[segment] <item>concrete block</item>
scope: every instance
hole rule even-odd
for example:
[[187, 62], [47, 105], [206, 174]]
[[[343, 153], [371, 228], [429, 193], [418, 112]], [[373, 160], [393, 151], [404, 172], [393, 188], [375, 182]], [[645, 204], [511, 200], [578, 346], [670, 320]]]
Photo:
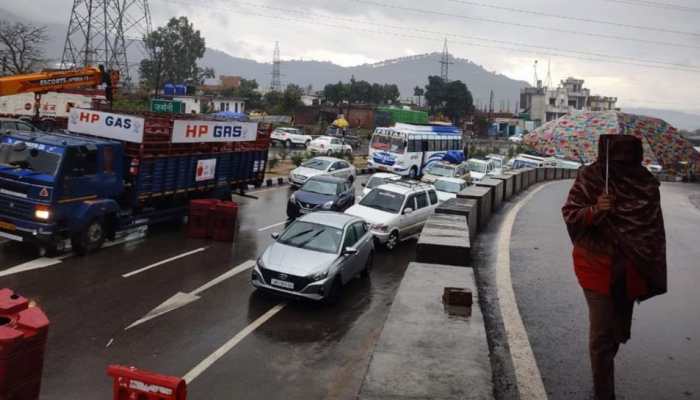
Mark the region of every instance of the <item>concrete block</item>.
[[538, 167], [536, 170], [536, 182], [541, 182], [545, 180], [546, 179], [545, 168], [541, 167]]
[[508, 201], [513, 195], [515, 187], [516, 179], [517, 174], [510, 172], [506, 172], [501, 175], [492, 176], [492, 178], [503, 181], [503, 196], [502, 201]]
[[500, 209], [503, 200], [504, 182], [497, 179], [487, 178], [480, 181], [476, 183], [476, 186], [487, 187], [492, 187], [492, 199], [491, 197], [492, 205], [492, 212], [495, 212]]
[[491, 217], [492, 203], [491, 198], [492, 188], [488, 187], [481, 187], [472, 185], [466, 188], [457, 195], [458, 198], [477, 200], [477, 207], [478, 213], [477, 217], [478, 223], [478, 230], [481, 231], [486, 227]]
[[564, 169], [562, 168], [556, 168], [555, 171], [555, 178], [553, 179], [560, 180], [564, 178], [563, 173], [564, 173]]
[[469, 227], [470, 239], [473, 240], [476, 238], [478, 227], [478, 201], [473, 199], [459, 198], [453, 198], [455, 199], [450, 199], [440, 204], [436, 209], [436, 214], [441, 214], [460, 215], [466, 218]]
[[482, 313], [475, 298], [471, 316], [456, 316], [446, 313], [441, 297], [445, 287], [459, 287], [477, 293], [473, 269], [431, 264], [410, 263], [405, 273], [374, 351], [358, 398], [362, 400], [404, 400], [431, 399], [436, 400], [493, 399], [492, 374], [487, 340]]
[[520, 170], [516, 170], [511, 172], [514, 176], [515, 178], [514, 182], [513, 195], [515, 195], [519, 193], [523, 190], [523, 181], [525, 177], [524, 171]]
[[435, 214], [426, 221], [418, 240], [416, 254], [416, 260], [420, 262], [452, 265], [466, 267], [469, 261], [471, 245], [467, 220], [463, 216], [446, 214]]
[[556, 168], [550, 167], [545, 167], [545, 180], [550, 181], [555, 179], [555, 174]]

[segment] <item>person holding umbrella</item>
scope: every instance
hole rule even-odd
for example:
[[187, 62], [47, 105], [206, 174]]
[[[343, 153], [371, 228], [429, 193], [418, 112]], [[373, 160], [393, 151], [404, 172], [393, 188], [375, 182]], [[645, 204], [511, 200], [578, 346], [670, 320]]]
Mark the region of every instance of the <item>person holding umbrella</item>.
[[641, 140], [629, 135], [600, 135], [597, 162], [580, 169], [576, 180], [562, 209], [563, 217], [574, 246], [573, 253], [574, 270], [587, 302], [589, 313], [589, 349], [596, 400], [615, 400], [614, 377], [614, 360], [620, 345], [630, 339], [634, 301], [642, 301], [667, 291], [665, 230], [660, 202], [659, 181], [642, 166], [643, 152]]

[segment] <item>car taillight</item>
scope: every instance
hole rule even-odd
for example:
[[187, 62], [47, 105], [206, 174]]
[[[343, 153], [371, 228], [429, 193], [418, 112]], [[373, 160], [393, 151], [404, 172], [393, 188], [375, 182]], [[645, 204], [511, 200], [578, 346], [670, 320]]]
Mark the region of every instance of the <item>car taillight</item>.
[[140, 160], [135, 158], [136, 159], [132, 159], [129, 170], [129, 173], [132, 175], [138, 175], [139, 171]]

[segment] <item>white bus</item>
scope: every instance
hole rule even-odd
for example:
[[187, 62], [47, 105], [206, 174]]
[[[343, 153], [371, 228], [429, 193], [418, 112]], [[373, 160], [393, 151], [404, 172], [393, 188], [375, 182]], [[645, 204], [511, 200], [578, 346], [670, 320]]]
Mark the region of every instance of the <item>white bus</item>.
[[462, 131], [454, 126], [436, 125], [418, 125], [399, 123], [392, 127], [384, 127], [376, 128], [369, 145], [368, 167], [381, 171], [391, 172], [403, 176], [414, 178], [422, 174], [423, 169], [433, 162], [441, 161], [448, 151], [455, 151], [463, 154]]

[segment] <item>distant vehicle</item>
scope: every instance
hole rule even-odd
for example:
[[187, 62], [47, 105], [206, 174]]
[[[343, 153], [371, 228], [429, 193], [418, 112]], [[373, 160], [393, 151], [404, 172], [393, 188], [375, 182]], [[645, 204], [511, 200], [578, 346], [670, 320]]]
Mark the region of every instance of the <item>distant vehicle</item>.
[[355, 148], [360, 148], [362, 141], [360, 137], [354, 134], [350, 128], [338, 128], [333, 126], [329, 126], [325, 131], [324, 136], [334, 137], [339, 139], [346, 144], [348, 144]]
[[516, 134], [509, 137], [508, 140], [514, 143], [520, 144], [523, 140], [523, 135], [519, 134]]
[[373, 133], [369, 147], [368, 166], [380, 171], [389, 172], [415, 179], [423, 173], [424, 168], [435, 162], [442, 161], [448, 151], [461, 152], [463, 148], [462, 141], [462, 132], [458, 127], [434, 124], [426, 125], [417, 125], [398, 123], [392, 127], [378, 127]]
[[344, 211], [355, 203], [355, 197], [353, 185], [345, 179], [332, 176], [319, 175], [310, 178], [302, 185], [300, 189], [292, 194], [289, 199], [287, 206], [287, 216], [292, 219], [311, 212], [324, 210], [329, 211]]
[[467, 181], [463, 179], [455, 178], [440, 178], [433, 182], [433, 185], [437, 193], [439, 202], [442, 202], [452, 198], [456, 198], [458, 193], [465, 189], [468, 185]]
[[374, 245], [368, 224], [358, 218], [345, 214], [330, 212], [319, 212], [303, 216], [290, 224], [282, 234], [272, 233], [275, 240], [258, 259], [252, 273], [251, 283], [256, 288], [307, 299], [335, 303], [340, 299], [343, 286], [356, 276], [369, 277], [374, 257]]
[[283, 145], [288, 148], [292, 148], [294, 146], [301, 146], [308, 147], [313, 139], [310, 135], [305, 135], [300, 129], [287, 127], [279, 127], [272, 132], [270, 137], [273, 144]]
[[23, 132], [36, 132], [40, 130], [30, 123], [26, 121], [20, 119], [8, 118], [0, 118], [0, 134], [8, 133]]
[[487, 161], [488, 160], [492, 160], [494, 164], [494, 168], [493, 175], [501, 175], [505, 166], [506, 160], [504, 156], [499, 154], [490, 154], [486, 156]]
[[495, 167], [495, 163], [491, 160], [485, 160], [472, 158], [467, 161], [471, 179], [475, 182], [478, 182], [493, 174]]
[[434, 188], [430, 185], [418, 182], [397, 181], [379, 186], [374, 188], [357, 204], [346, 210], [347, 214], [359, 217], [371, 224], [371, 230], [378, 243], [382, 244], [389, 250], [393, 250], [400, 241], [420, 233], [426, 221], [433, 213], [438, 203], [438, 197]]
[[466, 181], [470, 181], [470, 174], [468, 166], [466, 163], [456, 164], [440, 161], [442, 162], [436, 162], [431, 164], [424, 169], [423, 174], [422, 181], [428, 183], [433, 183], [438, 179], [443, 177], [464, 179]]
[[328, 136], [321, 136], [312, 140], [307, 147], [307, 149], [314, 153], [318, 153], [322, 154], [331, 155], [341, 153], [348, 154], [352, 154], [353, 150], [352, 146], [348, 144], [343, 144], [341, 140], [337, 138]]
[[662, 166], [656, 163], [652, 163], [645, 166], [650, 173], [656, 174], [661, 173], [663, 169]]
[[369, 193], [372, 189], [378, 186], [383, 184], [401, 180], [401, 176], [395, 174], [379, 172], [374, 174], [368, 179], [367, 183], [363, 183], [363, 187], [362, 194], [363, 197]]
[[337, 158], [329, 157], [314, 157], [301, 164], [301, 166], [291, 171], [289, 176], [289, 180], [292, 185], [296, 187], [300, 187], [311, 177], [319, 175], [329, 175], [343, 178], [353, 183], [356, 177], [356, 171], [355, 167], [346, 161]]
[[519, 154], [514, 158], [509, 161], [510, 167], [511, 169], [532, 168], [545, 167], [547, 163], [545, 158], [526, 154]]

